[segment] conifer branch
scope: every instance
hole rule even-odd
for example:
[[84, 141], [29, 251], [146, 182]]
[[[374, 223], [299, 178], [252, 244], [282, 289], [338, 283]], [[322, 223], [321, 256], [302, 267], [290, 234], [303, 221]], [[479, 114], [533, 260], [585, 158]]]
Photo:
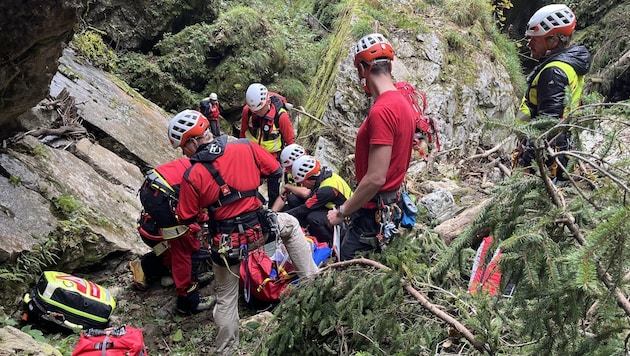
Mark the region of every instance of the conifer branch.
[[[536, 160], [540, 170], [546, 190], [552, 199], [554, 205], [563, 209], [563, 214], [566, 220], [563, 224], [567, 227], [581, 247], [586, 244], [586, 240], [579, 227], [575, 222], [576, 221], [572, 214], [564, 208], [564, 200], [561, 194], [544, 170], [546, 166], [541, 155], [537, 155]], [[614, 294], [618, 304], [624, 311], [627, 317], [630, 318], [630, 301], [628, 301], [628, 297], [616, 286], [611, 276], [600, 263], [596, 263], [597, 271], [599, 278], [610, 291]]]
[[[486, 345], [476, 340], [474, 334], [467, 328], [453, 317], [428, 300], [424, 295], [403, 280], [405, 290], [420, 302], [423, 308], [424, 308], [432, 314], [453, 327], [479, 351], [493, 354], [486, 346]], [[392, 269], [376, 261], [365, 258], [356, 258], [351, 260], [343, 261], [331, 264], [321, 270], [332, 268], [344, 267], [349, 265], [364, 264], [386, 271], [390, 271]]]

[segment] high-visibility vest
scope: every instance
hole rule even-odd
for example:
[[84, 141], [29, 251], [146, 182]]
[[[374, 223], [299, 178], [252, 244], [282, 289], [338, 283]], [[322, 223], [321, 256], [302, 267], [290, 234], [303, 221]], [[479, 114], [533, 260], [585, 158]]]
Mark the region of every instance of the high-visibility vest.
[[573, 67], [567, 63], [559, 61], [551, 61], [544, 66], [535, 76], [520, 104], [519, 111], [517, 118], [524, 121], [528, 121], [532, 119], [532, 114], [529, 105], [538, 106], [537, 87], [540, 75], [544, 70], [550, 67], [558, 67], [566, 74], [569, 82], [570, 92], [571, 97], [569, 103], [565, 107], [563, 111], [562, 118], [566, 117], [569, 112], [577, 108], [580, 104], [580, 100], [584, 85], [584, 75], [578, 75]]
[[267, 122], [261, 122], [261, 127], [256, 128], [251, 124], [256, 117], [250, 110], [249, 114], [248, 123], [249, 126], [245, 133], [245, 137], [251, 141], [260, 145], [267, 151], [271, 153], [276, 153], [281, 151], [283, 147], [282, 135], [280, 131], [279, 119], [281, 114], [288, 111], [278, 103], [280, 100], [275, 100], [275, 97], [271, 96], [270, 100], [276, 111], [275, 115], [273, 119], [265, 118], [260, 118], [260, 120]]
[[[352, 190], [346, 182], [340, 176], [333, 172], [331, 176], [320, 183], [319, 188], [326, 187], [324, 186], [329, 186], [339, 191], [346, 199], [346, 200], [350, 198], [353, 194]], [[335, 202], [329, 202], [324, 205], [329, 209], [335, 208]]]

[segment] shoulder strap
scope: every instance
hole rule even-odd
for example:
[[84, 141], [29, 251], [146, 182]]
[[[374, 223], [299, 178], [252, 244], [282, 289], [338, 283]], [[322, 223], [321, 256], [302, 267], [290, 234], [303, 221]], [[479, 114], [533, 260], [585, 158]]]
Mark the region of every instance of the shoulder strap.
[[279, 119], [280, 115], [282, 112], [286, 112], [286, 110], [284, 110], [284, 104], [281, 99], [274, 95], [270, 95], [270, 99], [276, 110], [274, 118], [274, 123], [275, 127], [279, 129], [280, 128], [279, 123]]
[[241, 192], [230, 186], [226, 183], [218, 171], [211, 162], [199, 162], [210, 172], [215, 180], [219, 186], [220, 190], [220, 194], [219, 198], [212, 206], [213, 210], [221, 206], [229, 204], [242, 198], [248, 197], [257, 196], [258, 190], [256, 189]]

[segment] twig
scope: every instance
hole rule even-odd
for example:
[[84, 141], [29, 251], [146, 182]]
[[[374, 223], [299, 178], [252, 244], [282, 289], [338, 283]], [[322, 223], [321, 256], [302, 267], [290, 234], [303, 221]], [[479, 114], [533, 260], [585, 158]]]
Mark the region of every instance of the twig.
[[489, 156], [497, 151], [506, 143], [512, 138], [506, 138], [497, 145], [491, 149], [485, 151], [480, 154], [473, 155], [468, 157], [464, 159], [464, 161], [468, 161], [473, 160], [479, 158], [484, 158]]
[[513, 348], [518, 348], [526, 346], [531, 345], [538, 343], [538, 340], [526, 342], [518, 344], [512, 344], [508, 342], [501, 337], [500, 336], [500, 341], [507, 346]]
[[330, 127], [331, 125], [326, 123], [320, 119], [313, 115], [305, 111], [305, 110], [301, 105], [298, 109], [298, 107], [292, 107], [291, 110], [292, 110], [307, 116], [312, 119], [325, 126]]
[[467, 306], [473, 314], [477, 313], [476, 309], [465, 301], [460, 298], [459, 298], [453, 293], [440, 287], [426, 283], [420, 282], [415, 282], [419, 284], [426, 287], [443, 293], [458, 301], [460, 303]]
[[[497, 158], [492, 160], [490, 163], [495, 165], [503, 172], [505, 176], [510, 177], [512, 173], [511, 169], [506, 166], [501, 162], [501, 158], [499, 157]], [[489, 158], [492, 158], [492, 156], [489, 156]]]
[[87, 130], [83, 127], [79, 126], [62, 126], [56, 129], [48, 128], [43, 128], [36, 130], [30, 131], [26, 134], [37, 137], [44, 135], [64, 135], [62, 134], [73, 135], [78, 134], [83, 135], [87, 134]]
[[575, 157], [579, 160], [583, 161], [595, 169], [603, 174], [614, 182], [620, 187], [627, 192], [630, 193], [630, 188], [624, 184], [621, 180], [614, 176], [607, 170], [600, 166], [596, 163], [572, 151], [553, 151], [550, 153], [553, 158], [564, 155]]
[[379, 347], [377, 342], [376, 342], [366, 335], [356, 330], [354, 330], [354, 332], [362, 336], [372, 343], [375, 347], [377, 347], [385, 356], [386, 352], [384, 350]]

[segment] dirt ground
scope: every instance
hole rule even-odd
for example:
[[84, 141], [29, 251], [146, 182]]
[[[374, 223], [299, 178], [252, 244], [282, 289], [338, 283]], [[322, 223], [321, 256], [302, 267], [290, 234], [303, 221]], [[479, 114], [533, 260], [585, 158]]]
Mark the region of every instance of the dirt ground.
[[[129, 325], [142, 328], [147, 351], [152, 355], [168, 355], [173, 354], [175, 350], [187, 349], [196, 344], [203, 345], [204, 351], [200, 348], [198, 354], [211, 354], [215, 336], [213, 319], [211, 310], [192, 315], [182, 316], [175, 311], [177, 295], [174, 286], [168, 287], [162, 287], [159, 280], [152, 283], [147, 291], [138, 291], [132, 284], [133, 276], [128, 267], [129, 260], [125, 259], [119, 262], [117, 266], [102, 274], [94, 277], [96, 282], [108, 287], [116, 299], [117, 305], [110, 320], [110, 326]], [[239, 300], [239, 315], [242, 322], [256, 314], [272, 309], [270, 305], [262, 303], [246, 303], [241, 290], [241, 296]], [[214, 279], [210, 284], [200, 289], [200, 296], [209, 296], [214, 294]], [[211, 265], [203, 263], [199, 271], [211, 271]]]

